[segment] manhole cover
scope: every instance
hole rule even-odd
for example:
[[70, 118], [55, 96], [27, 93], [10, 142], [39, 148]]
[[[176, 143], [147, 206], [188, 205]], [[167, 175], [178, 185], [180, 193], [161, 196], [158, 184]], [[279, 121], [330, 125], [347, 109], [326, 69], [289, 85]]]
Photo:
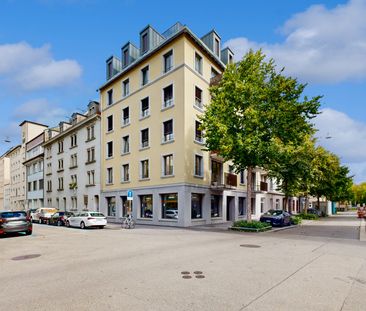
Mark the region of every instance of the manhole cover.
[[190, 279], [193, 277], [189, 275], [183, 275], [182, 278], [185, 279]]
[[205, 276], [200, 274], [195, 276], [197, 279], [201, 279], [205, 278]]
[[193, 273], [197, 275], [200, 275], [204, 273], [201, 271], [194, 271]]
[[241, 244], [240, 247], [253, 248], [260, 248], [261, 246], [260, 245], [248, 244]]
[[31, 254], [27, 255], [19, 256], [11, 258], [13, 260], [17, 261], [30, 259], [39, 257], [42, 255], [38, 254]]
[[187, 271], [186, 271], [181, 272], [182, 275], [187, 275], [191, 273]]

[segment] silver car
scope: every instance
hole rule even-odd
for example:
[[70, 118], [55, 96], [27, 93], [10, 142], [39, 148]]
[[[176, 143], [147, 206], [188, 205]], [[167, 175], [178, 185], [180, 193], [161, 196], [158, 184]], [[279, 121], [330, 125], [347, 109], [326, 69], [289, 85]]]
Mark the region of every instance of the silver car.
[[32, 234], [32, 223], [30, 218], [25, 211], [0, 211], [0, 235], [3, 235], [7, 233], [25, 232], [28, 236]]

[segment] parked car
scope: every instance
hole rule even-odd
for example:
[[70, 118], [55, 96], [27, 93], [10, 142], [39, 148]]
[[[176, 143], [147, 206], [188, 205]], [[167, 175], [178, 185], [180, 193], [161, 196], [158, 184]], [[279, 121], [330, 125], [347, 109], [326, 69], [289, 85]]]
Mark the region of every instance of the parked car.
[[320, 217], [322, 216], [322, 212], [320, 210], [313, 208], [308, 208], [307, 210], [307, 214], [312, 214], [316, 215]]
[[3, 235], [7, 233], [24, 232], [28, 235], [32, 235], [32, 223], [30, 218], [25, 211], [0, 211], [0, 235]]
[[45, 223], [48, 221], [51, 216], [52, 215], [58, 211], [57, 209], [53, 208], [46, 208], [42, 207], [44, 208], [38, 208], [33, 217], [32, 216], [32, 221], [40, 223], [40, 224]]
[[27, 211], [28, 215], [31, 219], [32, 220], [37, 210], [38, 209], [32, 208], [34, 209], [30, 209]]
[[269, 210], [260, 217], [260, 221], [263, 222], [269, 223], [273, 226], [281, 226], [290, 225], [291, 223], [291, 216], [288, 212], [281, 210]]
[[166, 210], [165, 214], [166, 218], [177, 219], [178, 219], [178, 210], [174, 210], [168, 209], [170, 210]]
[[88, 227], [98, 227], [102, 229], [107, 223], [106, 217], [102, 213], [96, 212], [92, 212], [84, 211], [86, 212], [81, 212], [73, 216], [69, 217], [66, 221], [66, 226], [71, 227], [79, 227], [82, 229], [84, 229]]
[[366, 211], [364, 207], [358, 207], [357, 212], [357, 216], [358, 218], [362, 218], [366, 217]]
[[66, 225], [66, 222], [69, 217], [74, 216], [74, 213], [70, 212], [56, 212], [49, 218], [48, 223], [50, 225], [54, 225], [61, 226]]

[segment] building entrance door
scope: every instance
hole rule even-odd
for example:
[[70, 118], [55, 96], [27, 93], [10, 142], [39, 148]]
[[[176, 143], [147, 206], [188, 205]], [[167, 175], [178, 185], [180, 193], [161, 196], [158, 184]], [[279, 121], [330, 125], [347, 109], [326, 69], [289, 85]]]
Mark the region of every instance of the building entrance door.
[[235, 216], [234, 212], [235, 210], [235, 198], [232, 196], [227, 196], [226, 209], [226, 220], [229, 221], [233, 221]]

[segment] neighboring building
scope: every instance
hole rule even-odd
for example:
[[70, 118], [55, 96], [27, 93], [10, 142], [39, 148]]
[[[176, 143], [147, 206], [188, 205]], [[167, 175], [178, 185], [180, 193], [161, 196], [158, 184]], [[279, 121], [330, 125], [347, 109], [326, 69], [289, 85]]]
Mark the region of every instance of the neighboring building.
[[[140, 48], [129, 42], [122, 46], [122, 59], [112, 56], [107, 61], [107, 82], [100, 87], [100, 94], [102, 111], [101, 148], [101, 171], [102, 190], [101, 211], [105, 213], [110, 221], [119, 221], [121, 216], [126, 215], [132, 203], [128, 199], [128, 189], [133, 191], [132, 212], [138, 223], [161, 225], [186, 226], [225, 222], [245, 218], [246, 194], [245, 171], [236, 176], [230, 163], [225, 163], [217, 154], [204, 151], [204, 141], [198, 116], [203, 114], [204, 108], [210, 101], [209, 87], [212, 79], [217, 78], [225, 69], [227, 64], [233, 61], [233, 52], [227, 47], [221, 50], [221, 37], [213, 30], [200, 39], [187, 27], [177, 23], [163, 33], [159, 33], [149, 25], [140, 32]], [[268, 180], [264, 171], [257, 169], [254, 173], [253, 216], [258, 218], [261, 213], [271, 208], [281, 208], [283, 196], [275, 190], [277, 186]]]
[[64, 211], [99, 210], [100, 190], [100, 110], [98, 102], [91, 101], [88, 106], [88, 111], [84, 114], [74, 113], [69, 123], [65, 122], [61, 122], [58, 127], [49, 129], [45, 136], [45, 141], [43, 145], [45, 151], [44, 162], [44, 173], [45, 177], [44, 186], [44, 204], [49, 207], [54, 207]]
[[26, 168], [26, 204], [28, 209], [35, 209], [44, 206], [44, 153], [42, 144], [44, 143], [45, 132], [44, 132], [39, 135], [27, 143], [26, 144], [26, 158], [23, 164]]
[[8, 155], [8, 154], [10, 150], [3, 154], [0, 158], [0, 210], [10, 209], [10, 198], [9, 194], [10, 186], [10, 159]]

